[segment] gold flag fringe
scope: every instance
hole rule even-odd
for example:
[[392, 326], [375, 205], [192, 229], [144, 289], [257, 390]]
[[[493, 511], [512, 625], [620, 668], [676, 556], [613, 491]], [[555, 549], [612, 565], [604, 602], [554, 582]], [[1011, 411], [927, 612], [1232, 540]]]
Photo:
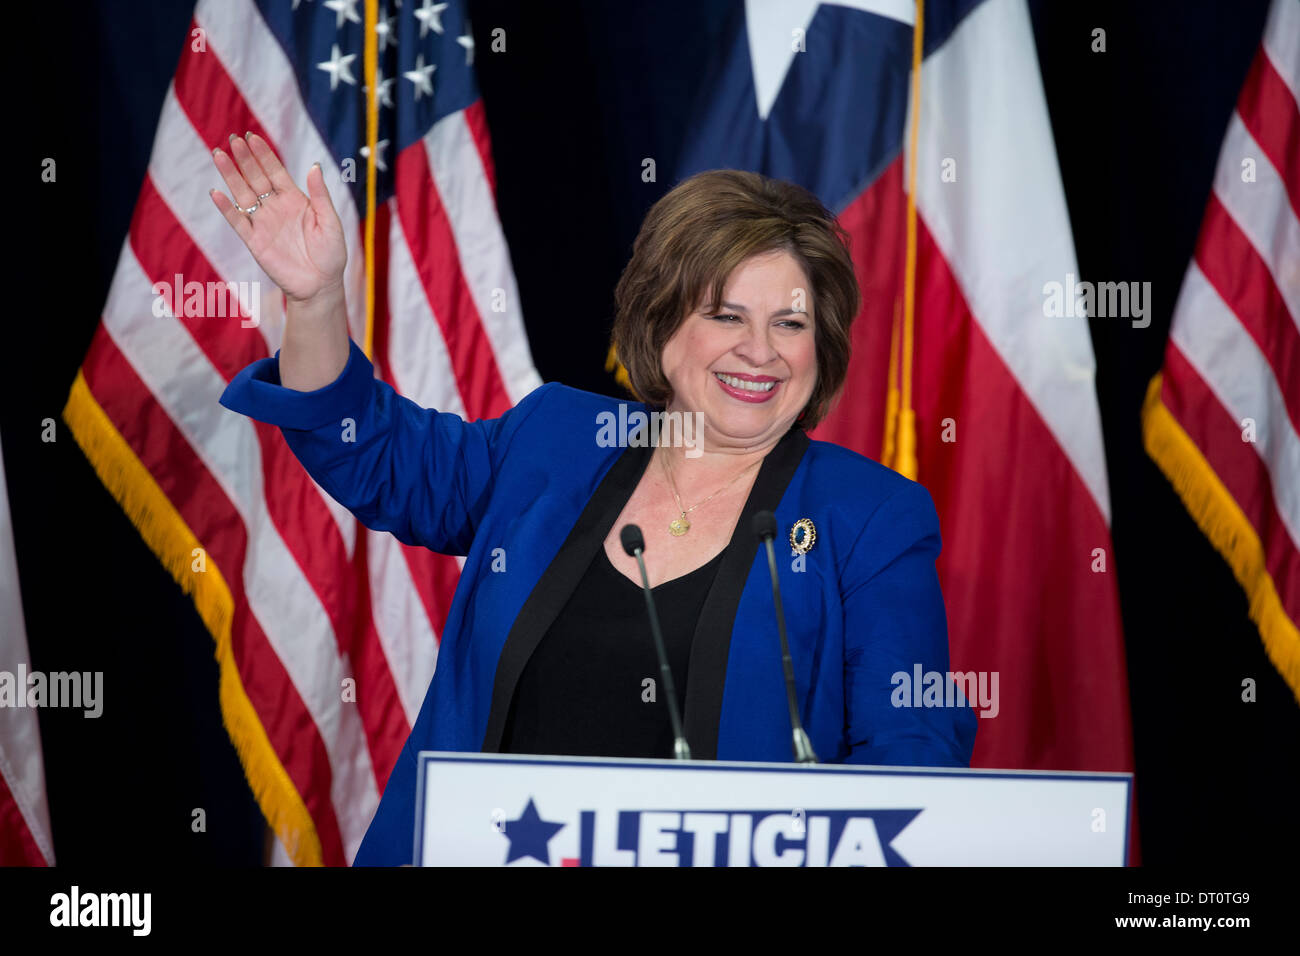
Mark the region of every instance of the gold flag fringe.
[[608, 350], [605, 365], [605, 371], [614, 373], [615, 380], [635, 396], [635, 391], [632, 386], [627, 370], [618, 357], [616, 346], [611, 344]]
[[1253, 526], [1187, 433], [1160, 400], [1162, 376], [1158, 374], [1150, 381], [1141, 416], [1145, 448], [1175, 489], [1194, 520], [1227, 562], [1249, 599], [1249, 616], [1257, 626], [1268, 657], [1300, 702], [1300, 628], [1288, 617], [1266, 565], [1263, 546]]
[[191, 570], [195, 550], [202, 545], [100, 406], [79, 369], [63, 412], [63, 419], [106, 488], [119, 503], [144, 540], [185, 593], [189, 594], [215, 642], [215, 657], [219, 665], [219, 700], [223, 721], [236, 750], [257, 803], [291, 860], [298, 866], [322, 865], [320, 840], [305, 803], [288, 776], [244, 690], [234, 658], [231, 637], [233, 601], [229, 588], [211, 557], [205, 555], [205, 572]]

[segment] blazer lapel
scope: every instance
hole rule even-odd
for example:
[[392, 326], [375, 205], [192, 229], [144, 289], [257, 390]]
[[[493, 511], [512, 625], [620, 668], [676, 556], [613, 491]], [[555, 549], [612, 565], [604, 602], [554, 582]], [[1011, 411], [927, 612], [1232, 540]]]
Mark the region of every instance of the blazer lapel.
[[[715, 759], [730, 640], [739, 601], [759, 547], [751, 529], [754, 514], [765, 509], [775, 511], [810, 441], [802, 429], [791, 428], [764, 460], [724, 555], [700, 617], [693, 640], [687, 681], [684, 732], [695, 758]], [[499, 752], [515, 688], [530, 657], [578, 585], [651, 460], [653, 447], [627, 447], [606, 473], [557, 554], [525, 602], [503, 646], [496, 672], [482, 751]]]
[[764, 460], [736, 526], [702, 611], [693, 640], [687, 684], [683, 731], [695, 759], [716, 759], [717, 742], [729, 650], [735, 619], [742, 593], [758, 552], [758, 542], [752, 530], [753, 516], [761, 510], [775, 511], [810, 442], [801, 428], [791, 428]]
[[499, 752], [516, 686], [530, 657], [575, 590], [651, 460], [653, 449], [648, 443], [646, 447], [628, 446], [615, 461], [597, 487], [556, 556], [536, 584], [520, 611], [503, 646], [495, 676], [491, 703], [482, 751]]

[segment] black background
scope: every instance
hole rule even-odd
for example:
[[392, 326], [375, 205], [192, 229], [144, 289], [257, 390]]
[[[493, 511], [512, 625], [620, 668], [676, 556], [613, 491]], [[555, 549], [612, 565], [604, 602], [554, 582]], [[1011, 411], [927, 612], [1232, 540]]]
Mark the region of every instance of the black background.
[[[95, 327], [146, 168], [160, 107], [186, 37], [191, 0], [103, 0], [9, 9], [7, 192], [11, 304], [6, 339], [0, 423], [33, 669], [105, 672], [105, 712], [97, 721], [51, 708], [40, 713], [55, 849], [61, 864], [256, 864], [263, 858], [265, 829], [219, 715], [213, 641], [184, 596], [101, 485], [59, 417]], [[1193, 248], [1223, 134], [1265, 20], [1266, 0], [1030, 3], [1082, 276], [1098, 281], [1151, 281], [1152, 324], [1097, 320], [1092, 328], [1113, 506], [1113, 535], [1130, 669], [1143, 861], [1148, 864], [1247, 865], [1300, 848], [1300, 824], [1291, 810], [1299, 782], [1300, 714], [1294, 696], [1268, 662], [1235, 580], [1141, 448], [1139, 412], [1147, 381], [1159, 369], [1174, 300]], [[686, 0], [621, 0], [607, 3], [470, 3], [480, 82], [493, 140], [500, 215], [509, 241], [536, 365], [545, 379], [618, 395], [603, 366], [615, 284], [644, 211], [672, 184], [640, 181], [642, 156], [670, 171], [682, 139], [681, 116], [717, 45], [727, 6]], [[489, 32], [499, 25], [507, 30], [507, 53], [491, 54]], [[1240, 701], [1242, 679], [1258, 680], [1258, 702]], [[40, 182], [41, 161], [57, 159], [57, 183]], [[191, 833], [191, 812], [206, 810], [207, 833]], [[1106, 53], [1091, 52], [1093, 28], [1106, 29]], [[58, 441], [40, 441], [46, 418], [58, 422]]]

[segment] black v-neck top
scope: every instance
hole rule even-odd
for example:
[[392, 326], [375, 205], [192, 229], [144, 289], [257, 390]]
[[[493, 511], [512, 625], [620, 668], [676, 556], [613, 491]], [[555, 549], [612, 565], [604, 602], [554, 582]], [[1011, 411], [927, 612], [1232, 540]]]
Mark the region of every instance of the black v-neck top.
[[[642, 589], [612, 565], [602, 544], [567, 603], [532, 653], [517, 683], [500, 748], [502, 752], [559, 755], [671, 758], [673, 738], [664, 688]], [[726, 550], [703, 566], [653, 589], [680, 713], [684, 716], [690, 651], [700, 615]]]

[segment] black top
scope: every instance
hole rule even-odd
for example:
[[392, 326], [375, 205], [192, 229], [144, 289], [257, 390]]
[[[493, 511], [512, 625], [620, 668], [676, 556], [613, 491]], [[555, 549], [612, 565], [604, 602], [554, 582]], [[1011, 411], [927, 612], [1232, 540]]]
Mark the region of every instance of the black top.
[[[760, 548], [751, 528], [755, 513], [764, 509], [776, 511], [811, 441], [803, 430], [793, 426], [765, 457], [727, 548], [723, 552], [706, 602], [699, 613], [689, 659], [690, 681], [677, 677], [679, 691], [685, 685], [687, 708], [683, 715], [684, 732], [694, 758], [704, 760], [716, 759], [731, 639], [739, 605]], [[495, 674], [481, 750], [490, 753], [503, 751], [504, 732], [522, 675], [537, 648], [597, 558], [615, 522], [650, 463], [653, 447], [629, 445], [607, 470], [558, 551], [522, 605], [502, 647]], [[656, 664], [646, 676], [658, 674]]]
[[[611, 564], [602, 544], [567, 603], [532, 653], [520, 677], [509, 712], [500, 750], [507, 753], [624, 757], [672, 757], [673, 737], [663, 683], [642, 589]], [[679, 712], [684, 718], [688, 670], [692, 644], [700, 614], [726, 550], [698, 569], [652, 589], [675, 687]]]

